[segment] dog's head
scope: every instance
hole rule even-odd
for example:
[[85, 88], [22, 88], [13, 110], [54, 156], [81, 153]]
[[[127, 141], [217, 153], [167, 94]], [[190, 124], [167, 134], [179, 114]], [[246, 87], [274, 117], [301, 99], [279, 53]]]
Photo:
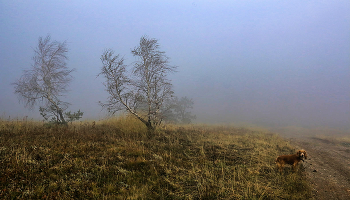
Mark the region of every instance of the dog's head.
[[307, 154], [305, 150], [299, 150], [297, 153], [298, 157], [302, 159], [300, 160], [304, 160], [304, 158], [307, 159]]

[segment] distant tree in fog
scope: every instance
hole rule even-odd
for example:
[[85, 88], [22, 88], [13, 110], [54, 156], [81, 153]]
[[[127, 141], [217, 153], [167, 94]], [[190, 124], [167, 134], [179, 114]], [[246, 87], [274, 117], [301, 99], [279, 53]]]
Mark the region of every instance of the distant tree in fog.
[[168, 107], [168, 108], [164, 114], [165, 120], [166, 121], [178, 124], [188, 124], [192, 122], [192, 120], [196, 119], [196, 115], [192, 115], [192, 113], [188, 110], [193, 108], [194, 103], [191, 98], [190, 100], [188, 97], [182, 97], [179, 99], [175, 96], [172, 101], [170, 103]]
[[169, 73], [175, 72], [176, 67], [168, 64], [168, 58], [165, 54], [165, 52], [159, 50], [158, 40], [142, 36], [138, 46], [131, 50], [132, 55], [138, 59], [134, 62], [130, 72], [126, 70], [127, 67], [124, 63], [124, 58], [119, 55], [114, 55], [114, 51], [110, 49], [106, 50], [101, 56], [102, 66], [101, 73], [98, 75], [103, 75], [106, 79], [105, 86], [109, 94], [108, 101], [100, 104], [113, 114], [118, 111], [125, 110], [133, 115], [146, 125], [149, 130], [154, 130], [156, 126], [160, 125], [164, 119], [164, 114], [169, 108], [167, 103], [173, 98], [173, 91], [171, 82], [167, 77]]
[[34, 51], [33, 64], [31, 70], [25, 70], [24, 73], [18, 81], [14, 83], [15, 89], [15, 94], [17, 94], [20, 100], [24, 102], [26, 107], [33, 108], [37, 103], [41, 104], [39, 109], [40, 113], [46, 120], [51, 119], [51, 121], [58, 123], [66, 124], [65, 116], [69, 121], [81, 118], [83, 114], [80, 110], [76, 113], [64, 112], [68, 107], [69, 103], [60, 100], [63, 94], [67, 92], [67, 87], [72, 79], [71, 72], [74, 71], [66, 66], [67, 55], [68, 49], [65, 41], [61, 43], [56, 41], [51, 42], [50, 35], [45, 38], [39, 37], [38, 46]]

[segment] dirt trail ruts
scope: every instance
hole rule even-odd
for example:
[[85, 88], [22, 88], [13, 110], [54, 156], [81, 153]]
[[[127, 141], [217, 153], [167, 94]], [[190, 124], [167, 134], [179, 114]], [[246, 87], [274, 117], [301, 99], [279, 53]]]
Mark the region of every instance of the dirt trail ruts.
[[315, 137], [309, 137], [305, 138], [290, 138], [291, 144], [298, 148], [306, 150], [309, 158], [302, 163], [305, 168], [308, 177], [311, 183], [313, 196], [315, 200], [331, 200], [335, 199], [348, 200], [350, 199], [350, 146], [340, 144], [342, 143], [326, 139], [322, 139]]

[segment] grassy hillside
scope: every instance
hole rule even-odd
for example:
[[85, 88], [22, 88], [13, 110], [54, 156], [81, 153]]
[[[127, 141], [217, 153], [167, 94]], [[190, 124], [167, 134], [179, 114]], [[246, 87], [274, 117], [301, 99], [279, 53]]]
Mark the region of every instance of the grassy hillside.
[[158, 199], [310, 199], [310, 190], [302, 167], [296, 174], [287, 169], [284, 175], [280, 175], [275, 169], [275, 159], [277, 155], [282, 154], [294, 153], [295, 149], [277, 135], [261, 131], [232, 127], [197, 125], [189, 126], [175, 126], [169, 125], [156, 131], [154, 137], [150, 139], [146, 137], [146, 130], [143, 125], [131, 118], [124, 117], [97, 122], [81, 122], [65, 127], [46, 126], [39, 122], [9, 121], [0, 120], [0, 199]]

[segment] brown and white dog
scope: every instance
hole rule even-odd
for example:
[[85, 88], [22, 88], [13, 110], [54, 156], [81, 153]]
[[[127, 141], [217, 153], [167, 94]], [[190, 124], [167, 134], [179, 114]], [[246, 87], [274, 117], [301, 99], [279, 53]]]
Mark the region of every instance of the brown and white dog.
[[300, 161], [304, 161], [304, 159], [307, 159], [307, 154], [305, 150], [299, 150], [296, 154], [288, 155], [282, 155], [278, 157], [277, 158], [275, 162], [276, 162], [277, 167], [278, 167], [280, 172], [282, 172], [283, 169], [285, 164], [287, 164], [292, 165], [294, 172], [296, 168], [296, 167]]

